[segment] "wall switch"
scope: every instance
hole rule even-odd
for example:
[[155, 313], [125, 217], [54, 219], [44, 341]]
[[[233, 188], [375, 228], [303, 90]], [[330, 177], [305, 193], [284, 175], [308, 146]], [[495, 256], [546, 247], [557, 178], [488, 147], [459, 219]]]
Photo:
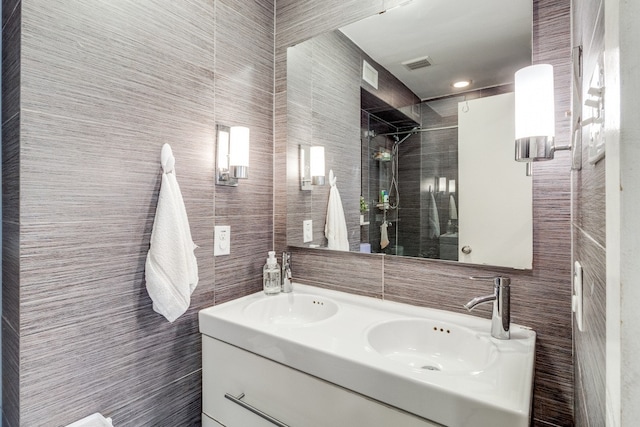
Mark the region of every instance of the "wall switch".
[[214, 256], [226, 255], [230, 255], [230, 226], [214, 226]]
[[313, 239], [313, 231], [312, 220], [304, 220], [303, 223], [303, 243], [311, 242]]
[[583, 331], [583, 273], [581, 264], [577, 261], [575, 261], [574, 266], [573, 286], [572, 305], [572, 309], [575, 314], [576, 325], [579, 331]]

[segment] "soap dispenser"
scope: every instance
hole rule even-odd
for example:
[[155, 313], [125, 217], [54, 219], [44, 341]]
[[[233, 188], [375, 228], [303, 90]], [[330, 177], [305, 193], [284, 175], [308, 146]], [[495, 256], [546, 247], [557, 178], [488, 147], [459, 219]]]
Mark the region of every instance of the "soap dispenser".
[[270, 295], [276, 294], [280, 293], [281, 289], [281, 271], [280, 267], [277, 262], [275, 255], [275, 251], [269, 251], [267, 261], [263, 269], [263, 289], [265, 294]]

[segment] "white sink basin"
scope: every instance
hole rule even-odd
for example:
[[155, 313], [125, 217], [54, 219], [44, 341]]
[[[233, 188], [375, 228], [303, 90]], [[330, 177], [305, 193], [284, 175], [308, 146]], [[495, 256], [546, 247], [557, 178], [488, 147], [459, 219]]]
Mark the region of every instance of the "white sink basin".
[[511, 340], [496, 340], [490, 336], [491, 324], [490, 319], [386, 301], [298, 284], [294, 284], [293, 294], [267, 296], [260, 292], [199, 311], [199, 324], [201, 333], [381, 402], [448, 427], [529, 427], [535, 354], [535, 333], [527, 328], [511, 324]]
[[281, 293], [281, 294], [266, 296], [262, 299], [251, 303], [244, 308], [244, 315], [251, 320], [262, 323], [280, 325], [298, 326], [313, 323], [324, 320], [335, 315], [338, 311], [338, 305], [333, 301], [327, 298], [310, 295], [291, 293]]
[[384, 322], [376, 325], [369, 329], [367, 336], [369, 344], [373, 349], [386, 358], [419, 370], [442, 371], [446, 373], [472, 373], [481, 371], [497, 360], [498, 356], [498, 349], [489, 337], [481, 335], [474, 331], [454, 324], [428, 319], [401, 319]]

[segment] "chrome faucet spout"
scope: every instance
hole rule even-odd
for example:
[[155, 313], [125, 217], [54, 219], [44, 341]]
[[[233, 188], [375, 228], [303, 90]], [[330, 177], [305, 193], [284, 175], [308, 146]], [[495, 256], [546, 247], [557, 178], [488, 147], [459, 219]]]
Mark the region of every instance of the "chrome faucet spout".
[[492, 295], [488, 295], [480, 297], [476, 297], [474, 298], [466, 304], [463, 306], [469, 311], [471, 311], [477, 306], [485, 303], [492, 302], [496, 300], [496, 296], [497, 295], [493, 294]]
[[499, 339], [510, 339], [510, 280], [508, 277], [499, 276], [495, 277], [471, 277], [471, 279], [478, 280], [491, 280], [494, 284], [494, 294], [474, 298], [463, 306], [470, 311], [479, 305], [484, 303], [493, 302], [491, 333], [492, 337]]
[[292, 280], [291, 260], [291, 256], [288, 252], [283, 252], [282, 257], [282, 261], [281, 288], [281, 292], [285, 293], [289, 293], [293, 291]]

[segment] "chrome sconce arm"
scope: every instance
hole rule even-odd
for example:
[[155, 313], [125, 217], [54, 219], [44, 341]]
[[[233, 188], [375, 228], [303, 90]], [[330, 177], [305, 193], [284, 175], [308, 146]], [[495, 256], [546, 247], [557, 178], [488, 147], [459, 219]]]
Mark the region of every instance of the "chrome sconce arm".
[[531, 162], [547, 160], [553, 160], [555, 151], [567, 150], [571, 150], [573, 145], [556, 146], [554, 143], [554, 137], [550, 136], [534, 136], [521, 138], [515, 140], [515, 160], [519, 162]]

